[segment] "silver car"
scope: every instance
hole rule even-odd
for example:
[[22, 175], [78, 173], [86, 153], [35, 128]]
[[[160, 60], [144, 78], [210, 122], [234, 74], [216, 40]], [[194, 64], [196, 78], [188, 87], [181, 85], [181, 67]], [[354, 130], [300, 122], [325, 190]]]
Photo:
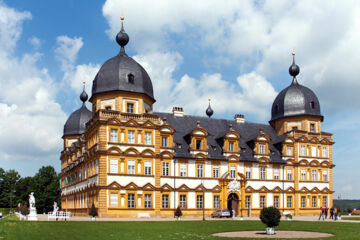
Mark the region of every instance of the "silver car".
[[221, 209], [223, 210], [218, 210], [212, 213], [211, 216], [213, 218], [221, 218], [225, 217], [229, 218], [231, 217], [231, 213], [230, 212], [228, 209]]

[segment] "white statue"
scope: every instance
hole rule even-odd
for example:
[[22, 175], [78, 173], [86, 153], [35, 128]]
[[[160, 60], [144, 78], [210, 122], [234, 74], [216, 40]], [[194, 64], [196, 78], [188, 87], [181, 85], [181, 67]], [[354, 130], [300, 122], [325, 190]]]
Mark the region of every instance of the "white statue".
[[59, 208], [57, 205], [57, 202], [54, 202], [53, 209], [53, 214], [57, 214], [55, 213], [58, 212]]
[[31, 194], [29, 196], [29, 204], [30, 212], [28, 216], [27, 217], [28, 220], [31, 221], [36, 221], [38, 220], [37, 215], [35, 204], [35, 199], [34, 194], [32, 191]]
[[29, 205], [30, 209], [34, 209], [35, 207], [35, 199], [34, 194], [32, 191], [31, 194], [29, 196]]

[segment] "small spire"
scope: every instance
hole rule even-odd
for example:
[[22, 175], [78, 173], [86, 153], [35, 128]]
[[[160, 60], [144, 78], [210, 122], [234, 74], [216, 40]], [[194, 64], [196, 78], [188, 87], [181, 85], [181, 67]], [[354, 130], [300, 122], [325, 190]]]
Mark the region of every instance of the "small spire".
[[197, 121], [197, 127], [200, 127], [200, 121]]
[[206, 110], [206, 115], [210, 118], [213, 114], [214, 112], [212, 108], [211, 107], [210, 103], [211, 99], [210, 98], [208, 99], [209, 103], [208, 108]]
[[86, 81], [84, 79], [83, 84], [83, 91], [80, 96], [80, 100], [83, 102], [83, 106], [84, 105], [88, 98], [88, 94], [86, 93], [85, 88]]
[[125, 51], [124, 47], [126, 46], [129, 41], [129, 37], [127, 33], [125, 32], [124, 27], [124, 16], [121, 16], [120, 21], [121, 19], [121, 29], [119, 33], [117, 34], [116, 39], [117, 43], [121, 46], [120, 54], [126, 54]]
[[292, 52], [293, 60], [292, 64], [289, 68], [289, 74], [294, 77], [293, 78], [292, 84], [298, 84], [296, 77], [299, 74], [300, 70], [299, 66], [295, 64], [295, 53], [296, 55], [295, 51]]

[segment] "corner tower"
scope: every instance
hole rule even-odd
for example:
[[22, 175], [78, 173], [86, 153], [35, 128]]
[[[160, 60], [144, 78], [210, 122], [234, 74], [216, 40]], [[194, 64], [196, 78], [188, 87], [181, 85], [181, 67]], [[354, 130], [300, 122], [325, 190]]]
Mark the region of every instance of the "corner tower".
[[318, 133], [321, 132], [321, 123], [323, 120], [320, 110], [320, 105], [317, 97], [312, 90], [298, 83], [296, 76], [299, 74], [300, 70], [299, 66], [295, 64], [295, 54], [293, 51], [293, 62], [289, 69], [289, 73], [293, 78], [292, 83], [278, 94], [274, 101], [272, 106], [270, 123], [280, 135], [291, 130], [300, 130], [308, 132], [314, 132]]
[[149, 76], [143, 67], [133, 59], [128, 56], [125, 51], [125, 47], [129, 41], [129, 35], [125, 32], [123, 22], [124, 18], [121, 17], [122, 24], [120, 32], [117, 34], [116, 39], [121, 48], [118, 55], [108, 60], [104, 63], [93, 81], [92, 90], [92, 95], [89, 101], [92, 102], [93, 108], [93, 114], [102, 109], [119, 111], [125, 113], [143, 114], [144, 113], [152, 113], [153, 109], [152, 105], [155, 101], [153, 93], [153, 88], [151, 80]]

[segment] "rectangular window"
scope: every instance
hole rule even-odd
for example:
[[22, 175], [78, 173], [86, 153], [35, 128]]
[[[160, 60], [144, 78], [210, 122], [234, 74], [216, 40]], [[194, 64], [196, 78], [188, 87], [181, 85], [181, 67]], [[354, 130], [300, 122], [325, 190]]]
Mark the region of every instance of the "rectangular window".
[[203, 196], [201, 195], [197, 195], [197, 207], [198, 209], [202, 209], [203, 207]]
[[164, 147], [167, 147], [167, 137], [162, 137], [162, 145], [160, 146]]
[[310, 132], [315, 132], [315, 125], [316, 124], [312, 123], [310, 125]]
[[127, 173], [130, 174], [135, 174], [135, 160], [128, 160], [127, 163]]
[[187, 176], [187, 164], [185, 163], [180, 163], [180, 176], [183, 177]]
[[265, 154], [265, 145], [263, 144], [259, 144], [259, 154]]
[[280, 171], [279, 168], [274, 168], [274, 180], [279, 180]]
[[317, 148], [314, 146], [312, 146], [311, 149], [311, 153], [312, 157], [316, 157], [317, 155]]
[[163, 162], [162, 165], [162, 175], [165, 176], [169, 176], [169, 162]]
[[150, 161], [144, 161], [144, 174], [147, 175], [151, 175], [152, 173], [152, 162]]
[[322, 147], [322, 157], [326, 158], [327, 156], [327, 147]]
[[328, 181], [328, 175], [327, 170], [324, 170], [323, 173], [323, 181]]
[[105, 106], [105, 110], [111, 110], [111, 106]]
[[128, 208], [135, 208], [135, 194], [128, 194]]
[[249, 179], [251, 179], [251, 167], [247, 166], [245, 169], [246, 178]]
[[327, 207], [327, 198], [328, 197], [324, 196], [323, 197], [322, 207], [325, 208]]
[[162, 208], [169, 208], [169, 195], [165, 194], [163, 194], [162, 197]]
[[132, 103], [127, 103], [127, 112], [130, 113], [134, 113], [134, 104]]
[[289, 168], [287, 170], [287, 180], [292, 180], [293, 179], [292, 174], [292, 170], [293, 169]]
[[201, 140], [196, 140], [196, 149], [199, 150], [201, 149]]
[[307, 173], [306, 174], [306, 169], [301, 169], [301, 179], [302, 181], [306, 181], [306, 177]]
[[199, 178], [203, 177], [203, 164], [197, 164], [197, 177], [201, 177]]
[[306, 206], [306, 198], [307, 197], [303, 196], [301, 198], [301, 208], [305, 208]]
[[312, 207], [315, 208], [317, 207], [317, 199], [314, 195], [312, 198]]
[[292, 147], [288, 146], [287, 149], [287, 154], [288, 156], [292, 155]]
[[213, 176], [214, 178], [218, 178], [219, 176], [219, 165], [213, 165]]
[[145, 145], [151, 145], [151, 134], [152, 136], [151, 132], [145, 132]]
[[312, 181], [317, 181], [317, 171], [316, 170], [312, 170]]
[[118, 159], [110, 159], [110, 173], [118, 173]]
[[118, 207], [118, 194], [114, 193], [111, 193], [110, 196], [110, 206], [113, 207]]
[[249, 209], [251, 205], [251, 196], [245, 196], [245, 208], [248, 208]]
[[147, 208], [152, 208], [152, 195], [150, 194], [145, 194], [144, 203], [144, 207]]
[[289, 196], [287, 198], [287, 208], [292, 208], [292, 198], [293, 197]]
[[232, 165], [230, 167], [230, 178], [236, 178], [236, 166]]
[[129, 130], [128, 133], [128, 143], [133, 144], [135, 144], [135, 131], [131, 130]]
[[260, 179], [264, 179], [262, 180], [266, 179], [266, 167], [260, 167]]
[[274, 207], [275, 208], [279, 208], [279, 196], [274, 196], [274, 205], [273, 203]]
[[214, 196], [213, 200], [214, 200], [213, 204], [214, 202], [214, 208], [216, 209], [220, 208], [220, 197], [218, 196]]
[[301, 145], [300, 150], [300, 155], [302, 156], [306, 156], [306, 146], [305, 145]]
[[187, 202], [186, 195], [180, 195], [180, 208], [184, 209], [187, 208]]
[[118, 142], [118, 130], [116, 129], [111, 129], [110, 132], [110, 142]]
[[233, 152], [234, 150], [234, 143], [233, 142], [229, 142], [229, 152]]
[[265, 208], [265, 196], [260, 196], [260, 208]]

